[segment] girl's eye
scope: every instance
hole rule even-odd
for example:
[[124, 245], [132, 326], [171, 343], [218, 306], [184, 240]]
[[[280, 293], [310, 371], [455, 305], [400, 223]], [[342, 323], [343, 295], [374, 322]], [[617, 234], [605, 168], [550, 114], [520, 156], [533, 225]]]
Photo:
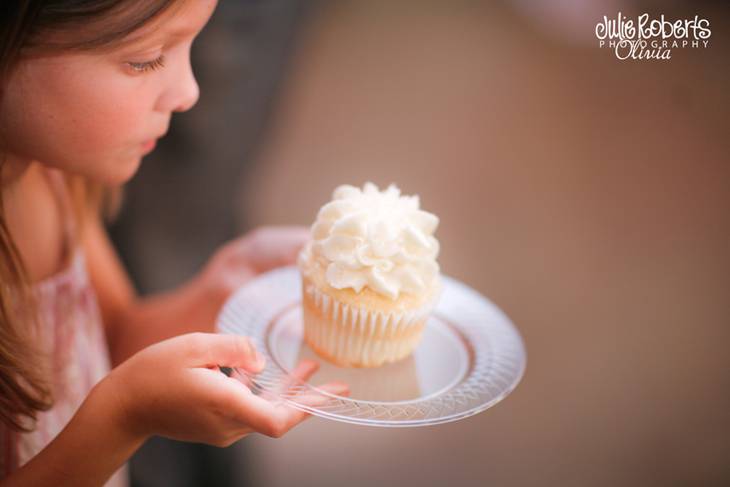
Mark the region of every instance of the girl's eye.
[[165, 60], [163, 55], [160, 55], [159, 57], [151, 61], [143, 62], [129, 62], [127, 63], [131, 68], [134, 72], [142, 73], [159, 69], [164, 67], [164, 62]]

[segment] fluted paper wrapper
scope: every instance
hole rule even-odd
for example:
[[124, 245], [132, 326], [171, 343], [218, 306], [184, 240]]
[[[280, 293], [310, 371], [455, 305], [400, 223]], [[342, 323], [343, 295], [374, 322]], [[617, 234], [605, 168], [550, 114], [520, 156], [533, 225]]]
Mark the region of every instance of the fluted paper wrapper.
[[304, 277], [303, 282], [303, 303], [304, 339], [315, 352], [324, 358], [339, 365], [354, 367], [375, 367], [400, 360], [408, 356], [419, 343], [426, 320], [433, 306], [431, 302], [418, 308], [405, 311], [389, 311], [371, 310], [364, 307], [345, 303], [320, 290]]

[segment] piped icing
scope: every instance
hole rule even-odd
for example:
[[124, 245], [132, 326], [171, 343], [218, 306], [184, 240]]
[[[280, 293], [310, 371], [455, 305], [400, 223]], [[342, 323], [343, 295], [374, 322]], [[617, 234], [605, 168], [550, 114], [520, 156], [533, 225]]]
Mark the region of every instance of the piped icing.
[[312, 238], [302, 251], [298, 262], [304, 272], [315, 270], [323, 272], [326, 283], [336, 289], [352, 289], [357, 293], [366, 288], [396, 301], [402, 292], [418, 296], [435, 286], [440, 272], [436, 261], [439, 251], [439, 243], [433, 235], [440, 221], [436, 216], [420, 209], [419, 197], [403, 195], [398, 187], [392, 184], [382, 192], [374, 183], [368, 182], [361, 188], [349, 185], [341, 185], [334, 190], [332, 200], [321, 208], [311, 229]]

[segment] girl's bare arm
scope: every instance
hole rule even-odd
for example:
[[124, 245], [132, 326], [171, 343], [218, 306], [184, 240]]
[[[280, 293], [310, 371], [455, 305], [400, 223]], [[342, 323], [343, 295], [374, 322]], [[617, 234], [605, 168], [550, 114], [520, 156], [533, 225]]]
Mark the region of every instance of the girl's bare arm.
[[141, 299], [137, 295], [99, 219], [91, 216], [84, 228], [83, 242], [92, 281], [97, 294], [105, 325], [113, 364], [116, 365], [146, 346], [171, 337], [190, 332], [213, 332], [216, 315], [230, 293], [258, 274], [282, 265], [289, 265], [295, 262], [297, 253], [308, 237], [308, 231], [301, 227], [265, 227], [252, 232], [223, 246], [210, 260], [201, 273], [175, 290]]
[[87, 398], [67, 426], [49, 445], [22, 467], [0, 482], [1, 487], [54, 486], [101, 486], [129, 458], [145, 439], [143, 435], [137, 434], [124, 427], [119, 412], [112, 395], [102, 390], [101, 383]]
[[[306, 413], [254, 394], [240, 381], [222, 374], [216, 364], [242, 368], [250, 373], [260, 372], [265, 364], [248, 339], [229, 335], [193, 333], [160, 342], [136, 354], [115, 369], [94, 388], [67, 426], [47, 447], [21, 468], [0, 482], [0, 487], [101, 486], [149, 436], [158, 435], [184, 441], [202, 442], [218, 446], [227, 446], [254, 431], [278, 438], [307, 417]], [[294, 380], [307, 380], [317, 369], [316, 362], [304, 361], [292, 373]], [[347, 394], [347, 386], [339, 383], [330, 383], [320, 387], [334, 394]], [[312, 406], [325, 396], [312, 396]]]

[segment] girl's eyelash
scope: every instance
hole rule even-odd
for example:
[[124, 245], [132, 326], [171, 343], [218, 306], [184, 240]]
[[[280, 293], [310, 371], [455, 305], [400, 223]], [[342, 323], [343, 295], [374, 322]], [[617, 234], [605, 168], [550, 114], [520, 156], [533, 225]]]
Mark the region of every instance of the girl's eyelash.
[[127, 64], [131, 67], [133, 71], [141, 73], [156, 70], [164, 67], [164, 56], [160, 55], [159, 57], [151, 61], [143, 62], [128, 62]]

